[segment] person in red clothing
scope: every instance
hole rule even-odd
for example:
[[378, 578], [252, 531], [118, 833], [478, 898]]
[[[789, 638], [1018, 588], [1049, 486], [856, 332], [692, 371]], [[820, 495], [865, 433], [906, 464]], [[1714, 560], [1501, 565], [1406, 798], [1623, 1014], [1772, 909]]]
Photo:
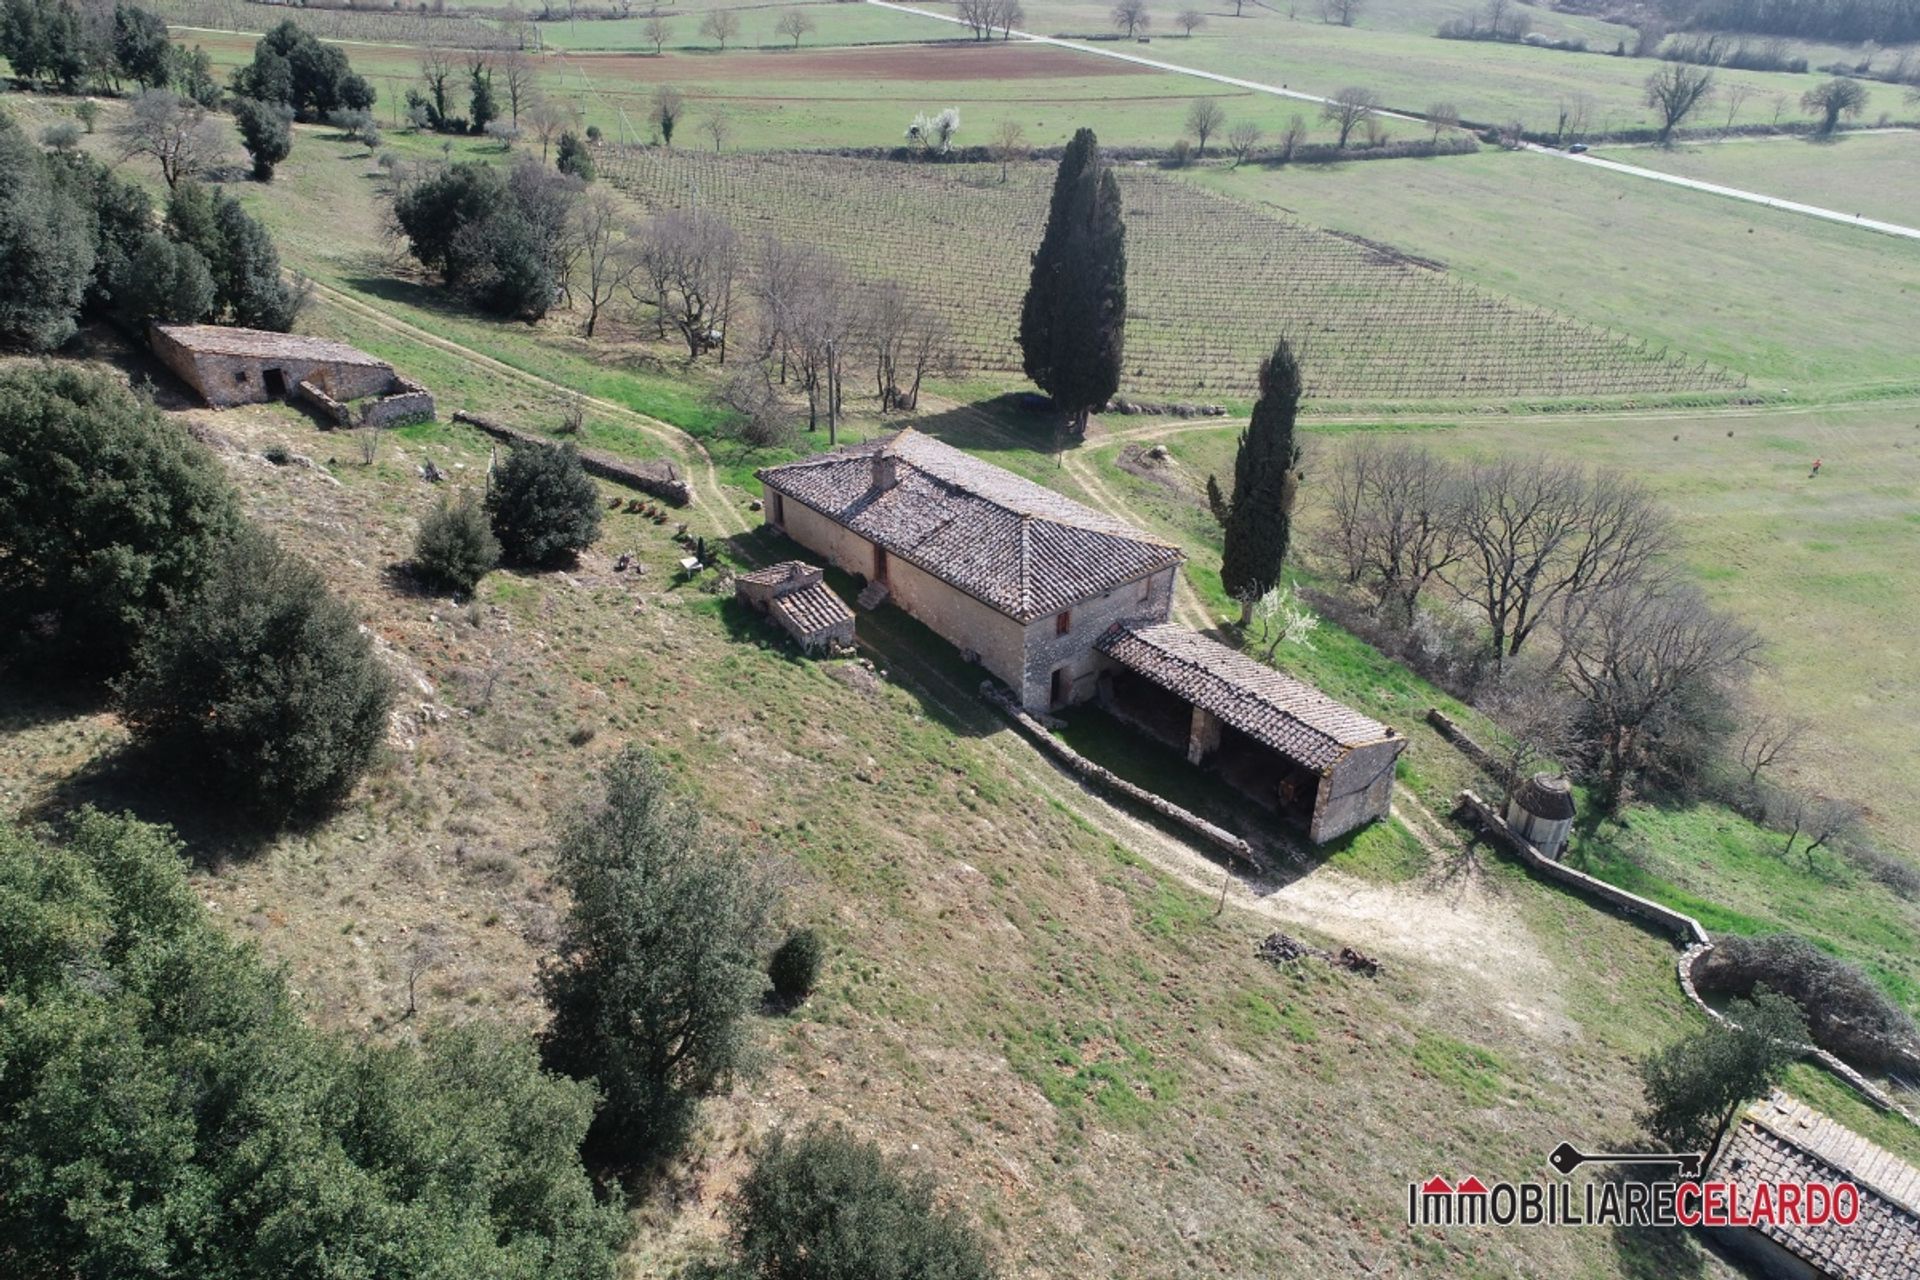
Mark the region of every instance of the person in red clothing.
[[1822, 460], [1817, 457], [1811, 468], [1810, 477], [1819, 475], [1822, 465]]

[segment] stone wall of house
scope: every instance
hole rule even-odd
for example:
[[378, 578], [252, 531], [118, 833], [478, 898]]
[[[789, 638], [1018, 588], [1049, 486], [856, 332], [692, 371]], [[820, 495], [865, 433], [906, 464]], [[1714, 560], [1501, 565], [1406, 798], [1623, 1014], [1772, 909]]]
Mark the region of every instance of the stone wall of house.
[[343, 364], [290, 354], [268, 357], [195, 351], [155, 326], [150, 331], [150, 346], [158, 358], [214, 408], [264, 402], [274, 398], [267, 388], [266, 374], [269, 369], [281, 371], [287, 395], [292, 396], [304, 382], [338, 403], [386, 393], [396, 380], [391, 368], [378, 364]]
[[350, 409], [310, 381], [303, 380], [295, 385], [293, 397], [310, 405], [330, 424], [337, 427], [349, 426], [352, 422], [352, 413]]
[[425, 386], [397, 377], [393, 384], [401, 389], [379, 397], [361, 407], [359, 425], [376, 428], [422, 421], [431, 421], [435, 416], [435, 400]]
[[[1010, 686], [1019, 687], [1024, 673], [1024, 631], [1015, 621], [898, 557], [888, 557], [888, 594], [900, 607], [959, 648], [973, 652], [984, 667]], [[875, 548], [871, 542], [795, 499], [783, 497], [778, 525], [787, 535], [850, 574], [871, 580], [875, 566]], [[770, 504], [764, 516], [770, 524], [776, 521]]]
[[1308, 837], [1316, 844], [1330, 841], [1389, 812], [1396, 761], [1406, 743], [1404, 736], [1352, 749], [1320, 781]]
[[1064, 668], [1071, 682], [1067, 703], [1078, 703], [1095, 697], [1099, 672], [1111, 663], [1094, 649], [1095, 642], [1115, 623], [1157, 623], [1166, 621], [1171, 613], [1176, 568], [1168, 567], [1138, 581], [1122, 585], [1105, 594], [1076, 604], [1071, 610], [1067, 634], [1058, 634], [1055, 614], [1027, 623], [1024, 640], [1024, 659], [1018, 679], [1007, 682], [1019, 692], [1023, 705], [1032, 710], [1047, 710], [1052, 702], [1053, 672]]

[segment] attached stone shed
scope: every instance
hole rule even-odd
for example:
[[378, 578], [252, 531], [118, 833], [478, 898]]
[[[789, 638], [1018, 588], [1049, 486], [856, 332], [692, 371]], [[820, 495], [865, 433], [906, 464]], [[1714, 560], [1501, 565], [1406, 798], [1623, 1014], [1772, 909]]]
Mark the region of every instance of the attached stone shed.
[[424, 387], [400, 376], [390, 364], [341, 342], [313, 337], [215, 325], [155, 325], [150, 329], [150, 342], [157, 356], [212, 407], [220, 408], [284, 398], [303, 398], [336, 425], [384, 425], [397, 421], [434, 417], [433, 397]]
[[1093, 643], [1114, 622], [1165, 619], [1171, 611], [1174, 575], [1184, 557], [1176, 546], [909, 428], [874, 442], [761, 470], [767, 523], [851, 574], [884, 588], [884, 596], [978, 661], [1012, 690], [1030, 711], [1057, 708], [1092, 698], [1101, 661]]
[[1193, 765], [1207, 765], [1256, 802], [1300, 824], [1314, 843], [1326, 842], [1389, 812], [1395, 763], [1406, 742], [1404, 736], [1297, 679], [1184, 627], [1164, 624], [1111, 627], [1096, 646], [1106, 663], [1098, 679], [1101, 701], [1113, 714], [1185, 753]]
[[736, 580], [736, 598], [767, 614], [793, 636], [808, 653], [853, 646], [855, 634], [855, 617], [845, 603], [825, 583], [822, 569], [799, 561], [789, 561], [741, 575]]
[[1920, 1275], [1920, 1170], [1785, 1094], [1777, 1093], [1745, 1111], [1716, 1155], [1707, 1177], [1739, 1185], [1743, 1205], [1751, 1206], [1760, 1183], [1853, 1183], [1859, 1188], [1859, 1213], [1854, 1223], [1776, 1223], [1712, 1229], [1722, 1244], [1770, 1280], [1913, 1280]]

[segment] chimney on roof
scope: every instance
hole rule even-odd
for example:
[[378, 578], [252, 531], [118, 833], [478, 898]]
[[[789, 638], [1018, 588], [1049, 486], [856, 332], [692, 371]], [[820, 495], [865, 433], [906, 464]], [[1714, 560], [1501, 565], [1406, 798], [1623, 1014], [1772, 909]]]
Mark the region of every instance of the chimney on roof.
[[882, 493], [896, 486], [898, 482], [897, 465], [897, 457], [885, 448], [873, 454], [872, 490], [876, 493]]

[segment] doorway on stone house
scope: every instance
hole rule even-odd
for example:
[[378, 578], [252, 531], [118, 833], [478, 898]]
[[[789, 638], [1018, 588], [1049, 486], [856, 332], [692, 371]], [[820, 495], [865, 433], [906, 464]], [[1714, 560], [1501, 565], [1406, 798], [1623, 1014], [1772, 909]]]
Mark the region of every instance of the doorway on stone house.
[[287, 393], [287, 384], [284, 370], [277, 368], [269, 368], [264, 371], [263, 380], [265, 388], [270, 397], [284, 397]]
[[1062, 666], [1051, 673], [1049, 706], [1056, 709], [1066, 706], [1071, 697], [1074, 681], [1068, 667]]
[[887, 583], [889, 579], [889, 568], [888, 555], [884, 548], [877, 546], [874, 549], [872, 581], [880, 583]]

